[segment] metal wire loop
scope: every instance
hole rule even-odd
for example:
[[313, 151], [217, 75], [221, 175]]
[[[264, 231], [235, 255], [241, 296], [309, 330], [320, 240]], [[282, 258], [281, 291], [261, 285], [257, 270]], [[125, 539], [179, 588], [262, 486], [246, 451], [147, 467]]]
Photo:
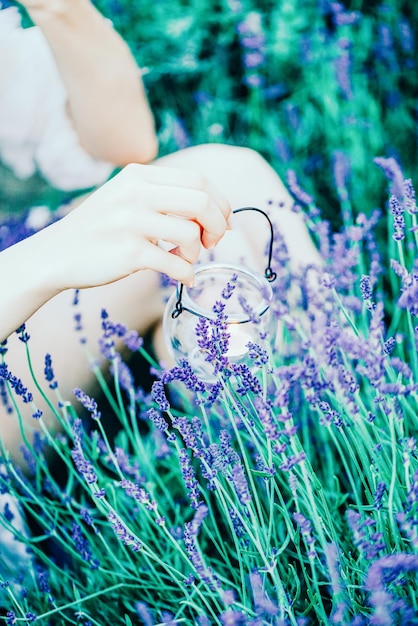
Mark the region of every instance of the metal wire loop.
[[[243, 208], [236, 209], [232, 211], [234, 214], [246, 211], [252, 211], [257, 212], [265, 216], [269, 224], [270, 230], [270, 240], [268, 252], [268, 264], [265, 270], [264, 276], [269, 282], [273, 282], [277, 278], [277, 274], [272, 270], [271, 265], [274, 241], [274, 231], [272, 223], [267, 213], [264, 211], [256, 207], [241, 207]], [[183, 309], [182, 299], [184, 283], [179, 283], [178, 294], [178, 298], [176, 302], [175, 307], [171, 314], [172, 319], [176, 319], [182, 313]]]

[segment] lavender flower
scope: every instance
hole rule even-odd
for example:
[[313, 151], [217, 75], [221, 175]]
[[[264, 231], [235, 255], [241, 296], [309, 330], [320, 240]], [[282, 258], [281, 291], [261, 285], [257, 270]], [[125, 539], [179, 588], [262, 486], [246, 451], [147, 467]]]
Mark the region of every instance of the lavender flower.
[[49, 387], [52, 391], [58, 387], [58, 384], [55, 378], [54, 372], [52, 366], [52, 359], [50, 354], [46, 354], [45, 357], [45, 363], [44, 372], [45, 380], [49, 383]]
[[297, 201], [304, 205], [310, 205], [314, 203], [313, 197], [301, 188], [297, 180], [296, 172], [293, 170], [287, 170], [286, 175], [286, 181], [290, 191]]
[[196, 479], [195, 473], [188, 456], [186, 450], [182, 449], [180, 452], [180, 463], [182, 474], [191, 503], [192, 508], [197, 510], [202, 503], [202, 496], [199, 484]]
[[379, 166], [382, 170], [385, 176], [391, 183], [391, 188], [394, 195], [398, 197], [402, 197], [403, 190], [404, 186], [404, 177], [401, 169], [398, 163], [394, 157], [377, 157], [373, 159], [375, 164]]
[[247, 505], [251, 502], [252, 498], [244, 468], [240, 462], [236, 462], [233, 467], [231, 471], [230, 479], [234, 486], [239, 500], [243, 505]]
[[128, 529], [117, 514], [112, 511], [108, 512], [108, 519], [115, 533], [122, 543], [127, 546], [131, 548], [133, 552], [139, 552], [142, 548], [142, 544], [136, 538]]
[[82, 405], [88, 410], [91, 415], [92, 419], [97, 420], [101, 419], [101, 414], [98, 408], [97, 403], [94, 398], [89, 396], [79, 388], [74, 388], [73, 393]]
[[312, 525], [311, 521], [306, 518], [303, 514], [299, 512], [294, 512], [293, 516], [299, 527], [303, 538], [305, 543], [307, 547], [307, 556], [312, 558], [317, 555], [315, 548], [315, 539], [312, 532]]
[[241, 611], [237, 611], [230, 609], [225, 611], [220, 615], [220, 619], [223, 626], [244, 626], [247, 622], [246, 615]]
[[4, 382], [9, 384], [16, 395], [21, 397], [24, 403], [28, 403], [32, 402], [33, 398], [32, 394], [28, 390], [23, 384], [21, 380], [9, 372], [8, 367], [5, 363], [0, 363], [0, 381], [4, 381]]
[[88, 484], [93, 484], [97, 482], [97, 476], [91, 463], [84, 456], [82, 444], [82, 421], [78, 418], [74, 422], [73, 426], [74, 440], [74, 446], [71, 452], [71, 455], [78, 471], [83, 475]]
[[382, 506], [382, 500], [384, 495], [386, 491], [386, 484], [382, 481], [377, 484], [377, 486], [374, 495], [374, 502], [373, 507], [374, 505], [375, 510], [381, 510]]
[[252, 591], [254, 599], [254, 603], [257, 616], [264, 616], [273, 617], [277, 616], [279, 612], [279, 608], [268, 596], [264, 590], [262, 580], [260, 574], [257, 572], [252, 572], [249, 576]]
[[363, 300], [369, 300], [372, 296], [372, 288], [370, 276], [366, 275], [362, 275], [362, 276], [360, 280], [360, 290]]
[[381, 557], [370, 566], [366, 577], [365, 587], [370, 593], [370, 603], [374, 608], [374, 613], [371, 619], [373, 624], [378, 624], [381, 626], [391, 626], [393, 623], [394, 613], [399, 611], [401, 623], [410, 623], [409, 620], [414, 615], [414, 611], [405, 603], [396, 601], [393, 595], [385, 590], [385, 585], [399, 576], [409, 572], [418, 570], [418, 555], [403, 553], [398, 553]]
[[184, 526], [184, 543], [191, 562], [203, 583], [204, 582], [208, 584], [211, 589], [216, 589], [219, 585], [211, 569], [206, 567], [198, 547], [197, 538], [203, 522], [208, 513], [207, 505], [201, 504], [196, 511], [194, 516], [191, 522], [187, 522]]
[[71, 534], [71, 537], [75, 545], [77, 551], [83, 560], [90, 564], [92, 569], [97, 569], [100, 564], [98, 560], [94, 558], [89, 544], [83, 534], [81, 527], [75, 522], [73, 522]]

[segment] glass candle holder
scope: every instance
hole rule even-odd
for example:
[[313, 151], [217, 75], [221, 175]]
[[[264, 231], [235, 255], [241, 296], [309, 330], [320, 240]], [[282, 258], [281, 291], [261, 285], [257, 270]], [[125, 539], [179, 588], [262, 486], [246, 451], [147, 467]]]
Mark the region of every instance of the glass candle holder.
[[208, 359], [210, 350], [198, 337], [197, 330], [199, 320], [206, 320], [207, 334], [216, 336], [218, 315], [214, 308], [215, 303], [220, 302], [224, 319], [224, 335], [227, 339], [223, 355], [228, 363], [246, 363], [250, 368], [254, 365], [250, 355], [250, 343], [261, 345], [275, 340], [275, 321], [269, 309], [273, 294], [271, 286], [267, 279], [245, 267], [230, 264], [212, 263], [197, 267], [195, 271], [195, 284], [192, 289], [180, 284], [168, 301], [163, 320], [164, 335], [169, 351], [176, 362], [187, 359], [197, 376], [205, 382], [214, 382], [216, 378], [213, 365]]

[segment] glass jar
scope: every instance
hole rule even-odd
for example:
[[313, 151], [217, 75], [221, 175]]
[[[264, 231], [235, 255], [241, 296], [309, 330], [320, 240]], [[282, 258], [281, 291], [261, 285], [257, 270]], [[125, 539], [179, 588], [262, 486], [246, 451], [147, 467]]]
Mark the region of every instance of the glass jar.
[[245, 267], [230, 264], [212, 263], [199, 266], [195, 271], [195, 284], [192, 289], [180, 284], [167, 303], [163, 320], [164, 337], [170, 352], [176, 362], [186, 358], [199, 378], [206, 382], [214, 382], [216, 378], [213, 372], [213, 365], [207, 360], [208, 349], [199, 345], [196, 330], [199, 320], [207, 320], [208, 333], [216, 333], [214, 327], [217, 315], [213, 308], [216, 302], [221, 302], [226, 316], [226, 333], [229, 337], [224, 355], [230, 363], [246, 363], [250, 368], [254, 364], [249, 355], [249, 343], [261, 345], [275, 340], [275, 321], [271, 313], [270, 306], [273, 294], [271, 286], [267, 279]]

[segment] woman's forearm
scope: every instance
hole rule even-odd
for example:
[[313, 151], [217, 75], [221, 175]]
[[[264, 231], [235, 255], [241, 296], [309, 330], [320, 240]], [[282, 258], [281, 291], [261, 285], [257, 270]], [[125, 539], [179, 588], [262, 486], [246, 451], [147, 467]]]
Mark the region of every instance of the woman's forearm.
[[24, 4], [33, 20], [41, 29], [50, 47], [67, 90], [70, 114], [83, 146], [94, 156], [121, 166], [131, 162], [150, 162], [157, 154], [157, 142], [153, 118], [147, 99], [139, 70], [127, 45], [112, 27], [88, 0], [24, 0]]
[[49, 255], [48, 246], [45, 246], [43, 231], [14, 245], [0, 253], [0, 342], [4, 340], [44, 304], [60, 291], [49, 281], [49, 273], [55, 262], [54, 258], [47, 259]]

